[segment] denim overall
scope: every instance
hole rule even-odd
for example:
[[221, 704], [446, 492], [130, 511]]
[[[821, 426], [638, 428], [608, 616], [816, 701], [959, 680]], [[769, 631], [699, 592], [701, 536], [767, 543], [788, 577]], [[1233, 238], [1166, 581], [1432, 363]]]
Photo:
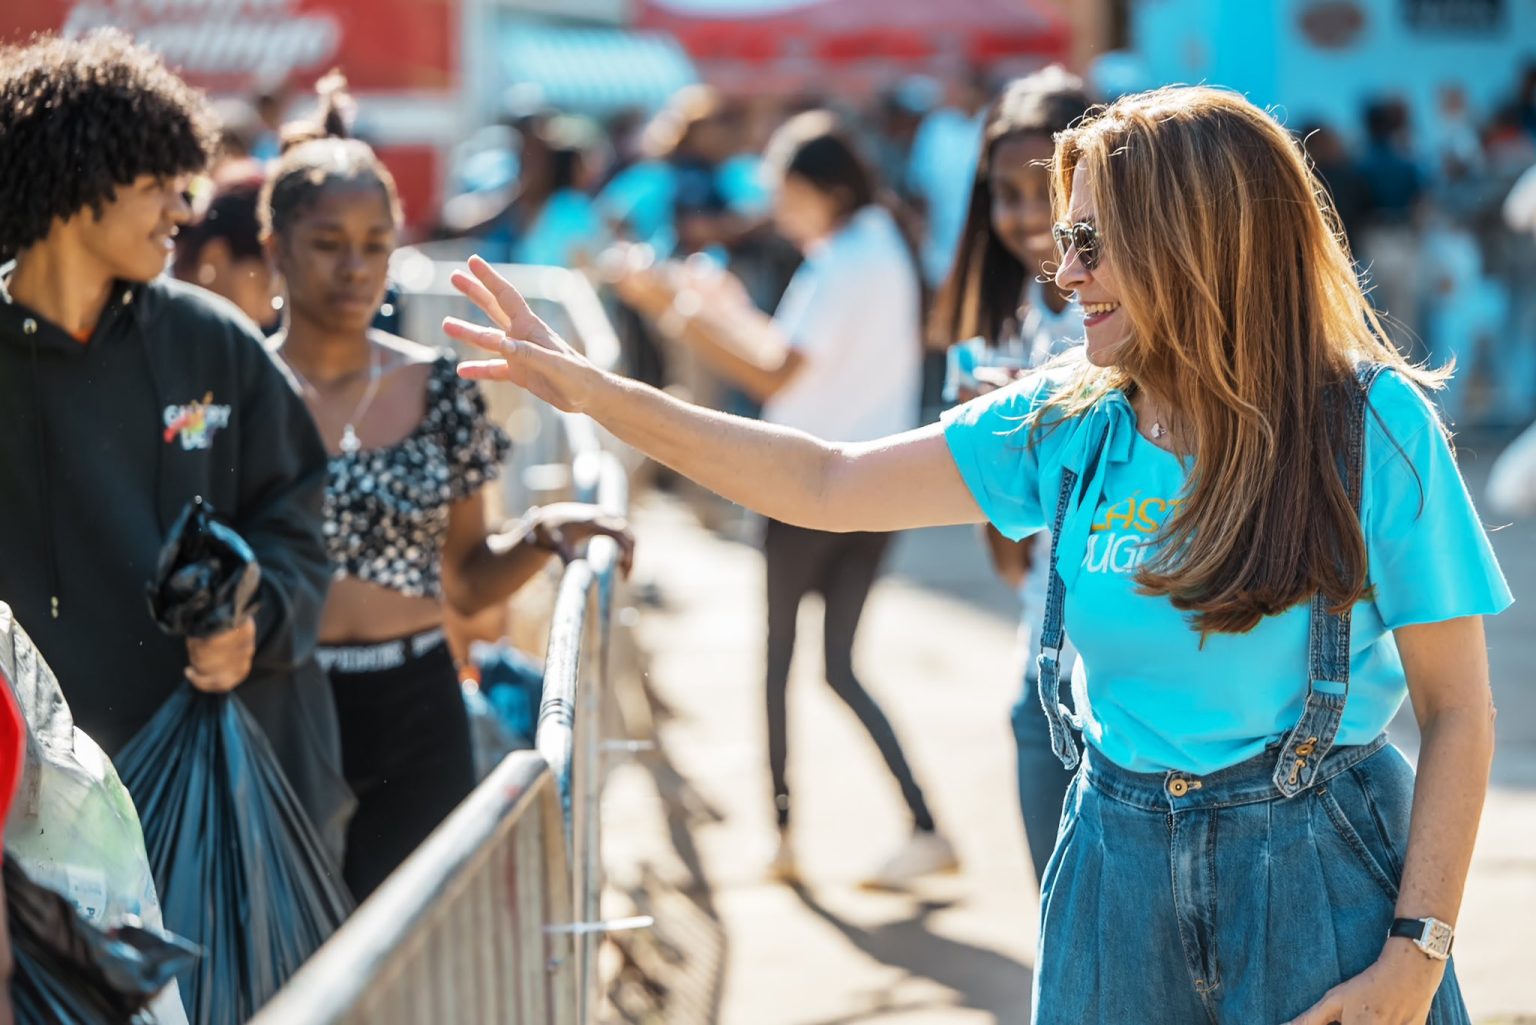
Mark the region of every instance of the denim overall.
[[[1279, 1025], [1304, 1012], [1334, 986], [1366, 969], [1379, 955], [1392, 919], [1406, 846], [1414, 782], [1412, 768], [1383, 735], [1362, 746], [1334, 746], [1348, 694], [1350, 669], [1350, 613], [1331, 613], [1321, 595], [1311, 602], [1308, 691], [1303, 711], [1294, 727], [1254, 758], [1200, 778], [1184, 772], [1127, 772], [1091, 748], [1081, 755], [1070, 732], [1082, 724], [1060, 701], [1057, 658], [1063, 639], [1065, 585], [1058, 570], [1058, 547], [1081, 475], [1069, 469], [1063, 479], [1053, 528], [1051, 579], [1039, 659], [1039, 693], [1056, 755], [1067, 768], [1079, 767], [1066, 796], [1056, 848], [1045, 873], [1032, 1021], [1038, 1025], [1093, 1022], [1105, 1025]], [[1362, 367], [1351, 400], [1350, 433], [1340, 466], [1358, 515], [1362, 487], [1365, 397], [1380, 366]], [[1428, 1025], [1463, 1025], [1469, 1021], [1453, 971], [1448, 965]], [[1084, 466], [1093, 474], [1106, 439], [1098, 437]]]

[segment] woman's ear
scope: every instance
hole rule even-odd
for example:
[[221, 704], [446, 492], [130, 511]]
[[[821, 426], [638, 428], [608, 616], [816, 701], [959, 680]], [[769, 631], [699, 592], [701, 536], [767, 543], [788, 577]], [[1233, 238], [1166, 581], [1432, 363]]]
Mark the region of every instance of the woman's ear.
[[838, 186], [828, 195], [831, 202], [832, 216], [835, 224], [840, 225], [857, 213], [855, 192], [846, 186]]
[[195, 282], [204, 287], [210, 287], [218, 280], [226, 275], [232, 261], [232, 253], [226, 240], [222, 238], [213, 238], [204, 243], [199, 253], [196, 265]]
[[278, 237], [275, 232], [268, 231], [263, 234], [260, 240], [268, 264], [278, 273], [282, 273], [284, 265], [281, 255], [281, 245]]

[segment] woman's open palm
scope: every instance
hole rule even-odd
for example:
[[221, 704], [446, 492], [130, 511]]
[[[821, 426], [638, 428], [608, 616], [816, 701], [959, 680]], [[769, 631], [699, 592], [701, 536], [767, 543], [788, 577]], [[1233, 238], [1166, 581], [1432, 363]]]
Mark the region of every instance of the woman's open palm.
[[487, 327], [452, 317], [444, 319], [443, 329], [450, 337], [494, 354], [500, 358], [461, 362], [458, 373], [468, 379], [509, 381], [559, 409], [570, 412], [582, 412], [589, 397], [597, 372], [590, 362], [533, 313], [523, 296], [485, 261], [476, 255], [468, 260], [469, 273], [457, 271], [450, 277], [454, 286], [488, 316], [496, 327]]

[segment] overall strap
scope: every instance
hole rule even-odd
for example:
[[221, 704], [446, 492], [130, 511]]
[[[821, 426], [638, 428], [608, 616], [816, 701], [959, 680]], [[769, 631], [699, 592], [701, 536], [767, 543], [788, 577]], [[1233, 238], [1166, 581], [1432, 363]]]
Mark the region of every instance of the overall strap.
[[[1308, 688], [1302, 716], [1286, 736], [1273, 773], [1273, 782], [1282, 795], [1290, 797], [1310, 786], [1323, 759], [1331, 749], [1341, 724], [1350, 682], [1351, 610], [1331, 612], [1326, 597], [1319, 592], [1310, 603]], [[1357, 519], [1361, 514], [1367, 405], [1366, 400], [1371, 386], [1385, 366], [1367, 362], [1356, 368], [1354, 387], [1349, 390], [1345, 444], [1338, 456], [1338, 468]]]
[[[1077, 768], [1081, 753], [1071, 735], [1071, 729], [1081, 729], [1081, 721], [1060, 701], [1059, 656], [1065, 640], [1064, 625], [1065, 584], [1057, 568], [1061, 537], [1080, 475], [1077, 471], [1066, 467], [1063, 473], [1051, 535], [1048, 575], [1048, 588], [1041, 634], [1041, 649], [1037, 657], [1037, 695], [1048, 724], [1053, 752], [1068, 770]], [[1108, 437], [1108, 423], [1096, 422], [1099, 433], [1084, 464], [1084, 491], [1089, 478], [1094, 473]]]

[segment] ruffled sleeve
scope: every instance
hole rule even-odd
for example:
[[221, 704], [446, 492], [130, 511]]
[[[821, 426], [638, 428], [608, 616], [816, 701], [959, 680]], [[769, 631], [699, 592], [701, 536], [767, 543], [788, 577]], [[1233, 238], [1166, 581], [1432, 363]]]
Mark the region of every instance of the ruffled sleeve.
[[511, 441], [503, 430], [490, 419], [483, 394], [476, 383], [458, 376], [453, 360], [442, 359], [433, 367], [438, 383], [435, 398], [438, 408], [441, 438], [450, 471], [448, 486], [450, 500], [458, 501], [478, 493], [485, 485], [499, 477], [502, 465], [511, 448]]

